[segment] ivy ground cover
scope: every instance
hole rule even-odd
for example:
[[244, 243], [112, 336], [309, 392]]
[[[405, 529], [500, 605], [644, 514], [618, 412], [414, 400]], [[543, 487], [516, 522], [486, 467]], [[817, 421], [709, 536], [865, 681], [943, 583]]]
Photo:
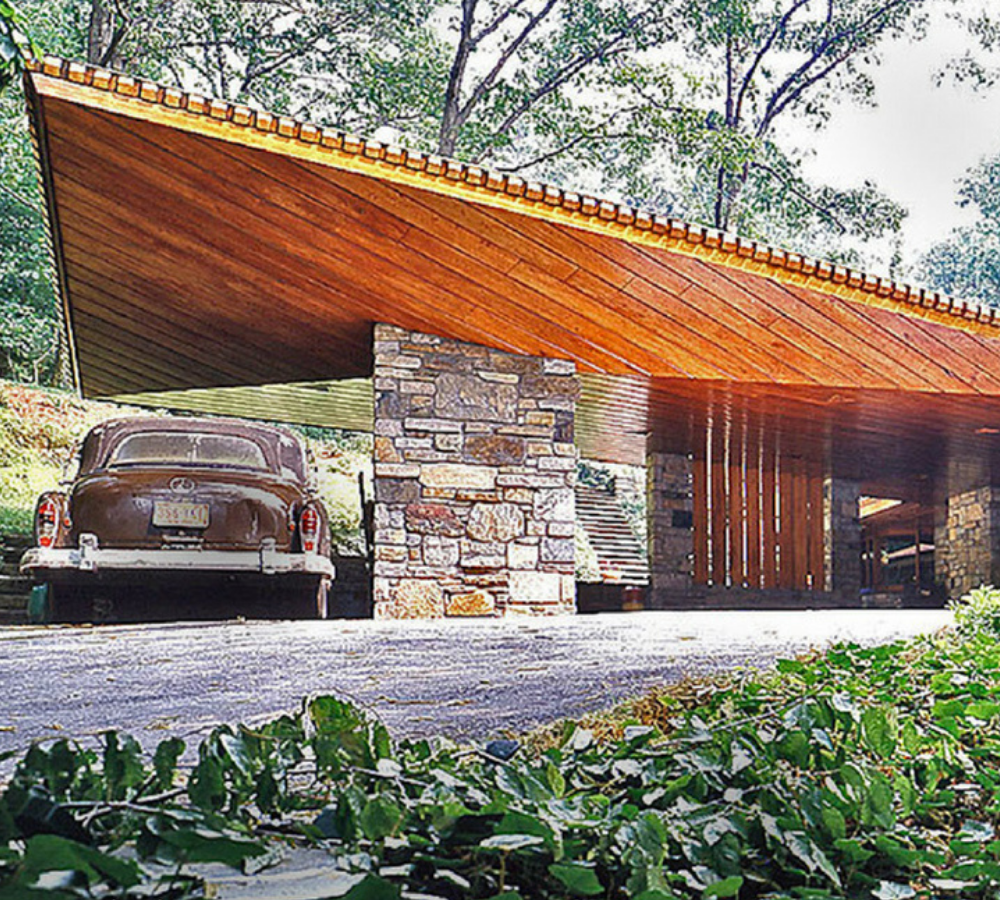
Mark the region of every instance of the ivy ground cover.
[[220, 726], [198, 747], [196, 763], [185, 765], [181, 741], [165, 740], [149, 756], [127, 735], [108, 731], [92, 745], [62, 739], [33, 747], [21, 757], [0, 799], [0, 897], [199, 897], [212, 892], [199, 876], [197, 864], [216, 860], [267, 876], [289, 845], [303, 843], [326, 850], [329, 866], [343, 874], [333, 895], [351, 898], [688, 898], [994, 898], [1000, 891], [1000, 647], [990, 630], [969, 630], [871, 648], [843, 645], [810, 657], [780, 662], [775, 672], [735, 676], [696, 697], [675, 689], [622, 708], [588, 728], [569, 722], [540, 739], [463, 748], [444, 739], [395, 743], [380, 724], [336, 697], [311, 697], [300, 712], [257, 726]]

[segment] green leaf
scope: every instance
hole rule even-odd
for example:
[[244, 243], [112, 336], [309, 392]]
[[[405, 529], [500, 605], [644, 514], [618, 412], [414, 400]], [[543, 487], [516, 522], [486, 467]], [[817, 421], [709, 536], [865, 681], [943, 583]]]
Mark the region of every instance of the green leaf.
[[204, 756], [199, 762], [193, 771], [187, 789], [188, 795], [194, 805], [208, 811], [218, 811], [225, 805], [227, 794], [223, 767], [221, 761], [215, 756]]
[[395, 834], [405, 818], [403, 809], [388, 797], [374, 797], [366, 803], [359, 818], [359, 823], [364, 834], [369, 840], [380, 840]]
[[985, 701], [975, 701], [966, 706], [964, 712], [967, 717], [971, 717], [985, 721], [989, 720], [1000, 713], [1000, 703]]
[[157, 785], [160, 790], [169, 790], [173, 785], [178, 762], [185, 748], [185, 742], [177, 738], [168, 738], [159, 743], [154, 754], [153, 763], [157, 781]]
[[129, 797], [133, 789], [145, 780], [145, 770], [142, 758], [142, 748], [132, 736], [112, 731], [107, 731], [102, 734], [104, 741], [104, 756], [103, 761], [105, 785], [105, 797], [109, 800], [123, 800]]
[[544, 843], [543, 839], [535, 835], [515, 834], [502, 834], [489, 837], [481, 841], [479, 846], [485, 849], [507, 852], [538, 846]]
[[895, 715], [883, 708], [877, 707], [872, 707], [865, 710], [862, 714], [861, 720], [863, 743], [870, 749], [883, 758], [888, 758], [895, 751], [897, 730]]
[[32, 884], [44, 873], [58, 871], [75, 872], [85, 877], [91, 886], [104, 881], [115, 887], [131, 888], [140, 883], [139, 866], [133, 861], [110, 856], [96, 849], [56, 835], [37, 835], [27, 840], [22, 866], [18, 876], [24, 884]]
[[737, 897], [744, 881], [743, 876], [730, 876], [705, 888], [702, 894], [702, 898], [718, 898]]
[[821, 816], [824, 827], [832, 839], [836, 840], [846, 837], [847, 827], [845, 818], [840, 811], [831, 806], [824, 806], [821, 812]]
[[183, 857], [187, 862], [196, 863], [218, 862], [236, 868], [242, 867], [244, 860], [261, 855], [266, 851], [262, 845], [250, 840], [196, 831], [178, 830], [161, 836], [165, 842], [183, 851]]
[[604, 889], [592, 867], [577, 863], [556, 863], [549, 866], [548, 871], [576, 896], [593, 896], [603, 893]]
[[343, 896], [345, 900], [397, 900], [400, 896], [400, 887], [385, 879], [376, 875], [369, 874], [359, 883], [355, 885]]

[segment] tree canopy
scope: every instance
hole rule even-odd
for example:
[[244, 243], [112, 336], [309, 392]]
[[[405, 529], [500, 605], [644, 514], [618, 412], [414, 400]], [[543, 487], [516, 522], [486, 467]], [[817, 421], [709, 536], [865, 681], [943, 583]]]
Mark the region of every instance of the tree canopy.
[[948, 238], [934, 245], [921, 262], [920, 272], [932, 285], [953, 296], [1000, 306], [1000, 153], [982, 161], [968, 171], [961, 181], [959, 191], [960, 205], [973, 208], [979, 215], [972, 225], [954, 230]]

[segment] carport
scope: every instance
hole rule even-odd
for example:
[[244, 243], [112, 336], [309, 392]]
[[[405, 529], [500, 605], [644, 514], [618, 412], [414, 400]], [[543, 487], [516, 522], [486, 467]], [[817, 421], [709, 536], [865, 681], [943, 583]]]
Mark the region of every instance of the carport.
[[83, 395], [290, 419], [372, 428], [376, 436], [375, 598], [377, 614], [391, 616], [564, 611], [573, 607], [572, 482], [576, 456], [648, 464], [652, 584], [648, 606], [855, 605], [894, 586], [863, 580], [862, 553], [868, 546], [860, 498], [894, 499], [913, 510], [901, 531], [934, 548], [931, 587], [914, 584], [910, 600], [931, 602], [998, 578], [1000, 555], [1000, 326], [994, 311], [633, 208], [65, 61], [33, 62], [27, 88], [74, 374]]

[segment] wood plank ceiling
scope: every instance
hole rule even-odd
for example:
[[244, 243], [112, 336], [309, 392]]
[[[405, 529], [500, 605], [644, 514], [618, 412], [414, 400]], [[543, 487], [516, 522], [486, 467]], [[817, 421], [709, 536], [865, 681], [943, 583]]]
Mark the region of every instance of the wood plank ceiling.
[[928, 473], [947, 447], [992, 455], [1000, 428], [1000, 327], [992, 311], [953, 304], [944, 298], [607, 203], [351, 138], [60, 61], [46, 61], [29, 76], [29, 98], [80, 385], [87, 396], [359, 377], [370, 373], [370, 333], [377, 320], [522, 353], [573, 359], [586, 377], [579, 418], [586, 451], [603, 457], [632, 459], [647, 432], [661, 448], [684, 452], [709, 420], [763, 428], [810, 453], [830, 450], [843, 473], [878, 472], [885, 483]]

